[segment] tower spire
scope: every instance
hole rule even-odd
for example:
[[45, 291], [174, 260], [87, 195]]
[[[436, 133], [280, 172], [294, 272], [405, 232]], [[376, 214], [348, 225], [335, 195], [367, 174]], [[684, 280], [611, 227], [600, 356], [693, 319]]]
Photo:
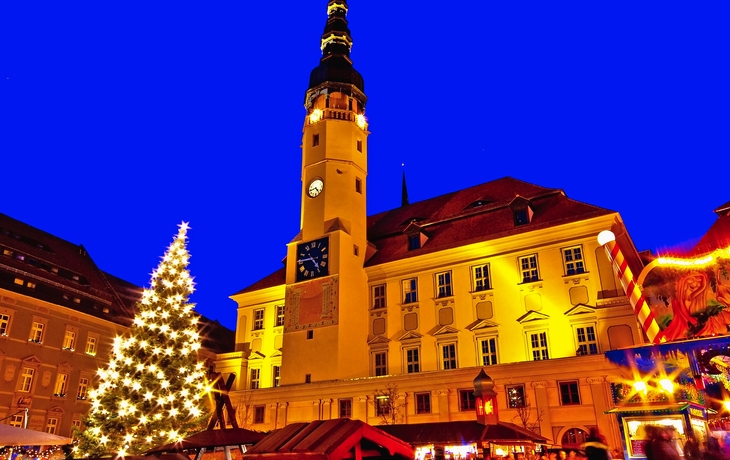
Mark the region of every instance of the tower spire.
[[408, 194], [406, 182], [405, 169], [403, 169], [402, 172], [402, 198], [401, 207], [406, 207], [409, 203]]
[[345, 94], [358, 100], [360, 106], [364, 107], [367, 99], [364, 93], [364, 80], [360, 73], [354, 69], [350, 54], [353, 42], [346, 17], [348, 12], [347, 0], [329, 0], [327, 8], [328, 16], [320, 42], [322, 53], [319, 65], [312, 70], [308, 88], [305, 98], [305, 107], [309, 110], [317, 96], [335, 91]]
[[321, 39], [321, 48], [323, 55], [322, 60], [327, 59], [329, 56], [338, 55], [349, 57], [352, 45], [352, 40], [346, 18], [348, 10], [347, 2], [344, 0], [330, 0], [328, 3], [328, 19], [323, 33]]

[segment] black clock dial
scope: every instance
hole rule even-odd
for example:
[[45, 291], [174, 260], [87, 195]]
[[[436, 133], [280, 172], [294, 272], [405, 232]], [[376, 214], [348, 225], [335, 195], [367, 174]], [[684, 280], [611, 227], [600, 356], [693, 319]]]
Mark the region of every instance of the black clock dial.
[[322, 238], [306, 243], [299, 244], [297, 248], [297, 281], [302, 281], [328, 275], [328, 251], [329, 245], [328, 238]]

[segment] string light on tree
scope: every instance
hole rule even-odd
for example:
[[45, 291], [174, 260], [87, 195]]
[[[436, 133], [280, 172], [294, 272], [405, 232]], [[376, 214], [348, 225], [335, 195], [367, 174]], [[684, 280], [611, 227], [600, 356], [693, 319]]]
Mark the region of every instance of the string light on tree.
[[195, 433], [203, 428], [202, 415], [206, 413], [209, 387], [203, 368], [195, 353], [201, 346], [197, 326], [198, 317], [188, 300], [193, 291], [193, 280], [188, 271], [187, 233], [189, 226], [183, 221], [173, 242], [168, 248], [159, 265], [152, 273], [150, 287], [145, 289], [137, 306], [138, 310], [127, 337], [116, 337], [113, 342], [112, 354], [106, 368], [98, 370], [99, 383], [89, 392], [91, 410], [84, 422], [85, 430], [76, 434], [79, 441], [76, 456], [100, 456], [104, 454], [129, 455], [139, 454], [155, 446]]

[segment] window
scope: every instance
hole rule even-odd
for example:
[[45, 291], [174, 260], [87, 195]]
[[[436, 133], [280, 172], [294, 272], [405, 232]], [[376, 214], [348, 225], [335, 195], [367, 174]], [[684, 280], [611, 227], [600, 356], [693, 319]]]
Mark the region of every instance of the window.
[[522, 209], [520, 210], [514, 211], [514, 218], [515, 226], [525, 225], [525, 224], [529, 223], [529, 214], [527, 209]]
[[459, 390], [458, 395], [459, 393], [459, 411], [465, 411], [474, 410], [476, 406], [476, 403], [474, 394], [474, 390]]
[[439, 298], [453, 296], [452, 290], [451, 275], [451, 271], [447, 271], [440, 273], [436, 274], [437, 292], [437, 297]]
[[254, 406], [254, 423], [259, 424], [261, 424], [265, 422], [265, 405], [256, 405], [258, 406]]
[[352, 418], [352, 399], [347, 399], [339, 399], [339, 418]]
[[403, 281], [403, 303], [412, 303], [417, 302], [417, 278], [411, 278]]
[[310, 382], [311, 384], [311, 374], [305, 374], [305, 383], [309, 384]]
[[356, 178], [355, 181], [355, 188], [356, 192], [362, 194], [362, 181], [360, 178]]
[[391, 411], [390, 397], [387, 395], [379, 395], [375, 397], [375, 401], [376, 416], [389, 416]]
[[251, 369], [250, 372], [250, 389], [256, 389], [260, 388], [260, 369]]
[[579, 389], [577, 381], [570, 381], [566, 382], [558, 382], [559, 388], [561, 401], [561, 405], [571, 405], [580, 404]]
[[582, 254], [582, 246], [574, 246], [576, 247], [567, 248], [563, 249], [564, 265], [565, 275], [573, 275], [583, 273], [585, 272], [585, 268], [583, 259]]
[[569, 428], [564, 434], [561, 441], [563, 445], [569, 444], [578, 445], [584, 444], [587, 440], [589, 434], [578, 428]]
[[20, 392], [30, 392], [32, 387], [33, 380], [35, 372], [35, 369], [26, 367], [22, 369], [21, 375], [20, 386], [18, 390]]
[[37, 321], [34, 321], [32, 325], [29, 338], [29, 342], [42, 343], [43, 339], [44, 331], [45, 324]]
[[19, 278], [15, 278], [14, 281], [14, 283], [21, 286], [24, 285], [25, 281], [23, 279]]
[[578, 345], [577, 355], [589, 355], [598, 354], [598, 348], [595, 327], [591, 325], [592, 326], [584, 326], [576, 327], [575, 331], [576, 335], [576, 341]]
[[528, 343], [530, 350], [531, 355], [533, 360], [544, 360], [549, 359], [548, 348], [547, 335], [547, 331], [541, 332], [533, 332], [528, 334]]
[[316, 147], [317, 146], [319, 145], [319, 134], [314, 134], [312, 138], [312, 146]]
[[491, 289], [490, 272], [489, 264], [486, 264], [473, 267], [473, 273], [474, 291], [481, 291]]
[[88, 397], [88, 393], [89, 379], [87, 378], [81, 377], [79, 381], [79, 384], [77, 394], [77, 400], [86, 400]]
[[58, 373], [56, 381], [54, 388], [54, 396], [59, 397], [66, 397], [66, 392], [68, 380], [68, 374], [62, 373]]
[[285, 313], [285, 306], [283, 305], [277, 305], [276, 307], [276, 311], [277, 313], [275, 326], [282, 326], [284, 325]]
[[7, 336], [8, 334], [9, 325], [10, 321], [10, 316], [6, 314], [0, 314], [0, 336]]
[[275, 387], [279, 387], [280, 385], [280, 381], [281, 367], [279, 366], [273, 366], [272, 371], [273, 379], [272, 386]]
[[75, 433], [75, 429], [80, 430], [82, 430], [82, 421], [79, 419], [73, 419], [70, 433], [70, 437], [73, 437]]
[[415, 235], [412, 235], [408, 237], [408, 250], [413, 250], [418, 249], [421, 247], [420, 236], [419, 234]]
[[76, 332], [72, 330], [66, 330], [65, 333], [63, 343], [63, 349], [65, 350], [74, 351], [75, 347], [76, 337]]
[[381, 284], [372, 287], [372, 308], [375, 309], [386, 308], [385, 284]]
[[373, 354], [373, 358], [374, 376], [383, 376], [387, 375], [387, 352], [377, 352]]
[[313, 339], [314, 331], [312, 330], [307, 330], [306, 337], [307, 340], [311, 340]]
[[253, 330], [260, 330], [264, 328], [264, 309], [256, 309], [253, 313], [254, 318], [253, 325]]
[[86, 354], [91, 356], [95, 356], [97, 351], [97, 346], [98, 338], [95, 336], [88, 335], [87, 340], [85, 348], [85, 352]]
[[490, 337], [492, 338], [481, 339], [480, 343], [481, 365], [485, 366], [498, 364], [497, 349], [497, 337]]
[[56, 418], [48, 418], [46, 428], [46, 433], [52, 434], [56, 434], [56, 431], [58, 423], [58, 419]]
[[415, 393], [416, 407], [416, 414], [427, 414], [431, 413], [430, 400], [430, 393]]
[[405, 353], [406, 373], [415, 373], [420, 372], [420, 365], [419, 348], [404, 349]]
[[356, 144], [357, 150], [358, 152], [362, 152], [363, 143], [361, 139], [357, 139]]
[[452, 369], [456, 369], [457, 367], [456, 344], [454, 343], [447, 344], [441, 345], [442, 369], [447, 370]]
[[23, 428], [24, 420], [24, 415], [18, 414], [11, 416], [9, 425], [15, 427], [19, 428]]
[[35, 289], [36, 287], [36, 283], [28, 281], [26, 285], [29, 289]]
[[530, 282], [539, 280], [539, 274], [537, 262], [537, 255], [528, 255], [530, 256], [521, 257], [519, 259], [522, 277], [522, 282]]
[[524, 385], [515, 385], [506, 387], [507, 405], [510, 408], [521, 408], [525, 407], [525, 400]]

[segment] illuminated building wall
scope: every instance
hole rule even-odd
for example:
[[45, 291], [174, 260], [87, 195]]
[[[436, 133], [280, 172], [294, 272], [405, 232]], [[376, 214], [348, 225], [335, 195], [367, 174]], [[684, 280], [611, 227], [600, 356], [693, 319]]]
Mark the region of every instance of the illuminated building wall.
[[610, 379], [618, 379], [621, 371], [604, 359], [602, 352], [643, 343], [643, 332], [596, 236], [608, 228], [628, 242], [625, 251], [638, 259], [618, 213], [572, 200], [562, 190], [550, 189], [507, 177], [365, 218], [367, 139], [362, 78], [351, 66], [345, 2], [330, 2], [323, 42], [323, 60], [313, 72], [305, 103], [307, 109], [303, 140], [302, 231], [289, 243], [285, 267], [231, 296], [239, 304], [235, 352], [218, 356], [217, 371], [237, 374], [232, 397], [245, 426], [265, 430], [296, 422], [347, 416], [378, 425], [387, 411], [397, 411], [399, 423], [475, 419], [472, 382], [483, 366], [496, 383], [500, 420], [516, 422], [519, 406], [529, 403], [533, 408], [530, 424], [542, 413], [537, 430], [558, 443], [597, 425], [618, 445], [616, 421], [602, 413], [610, 407]]

